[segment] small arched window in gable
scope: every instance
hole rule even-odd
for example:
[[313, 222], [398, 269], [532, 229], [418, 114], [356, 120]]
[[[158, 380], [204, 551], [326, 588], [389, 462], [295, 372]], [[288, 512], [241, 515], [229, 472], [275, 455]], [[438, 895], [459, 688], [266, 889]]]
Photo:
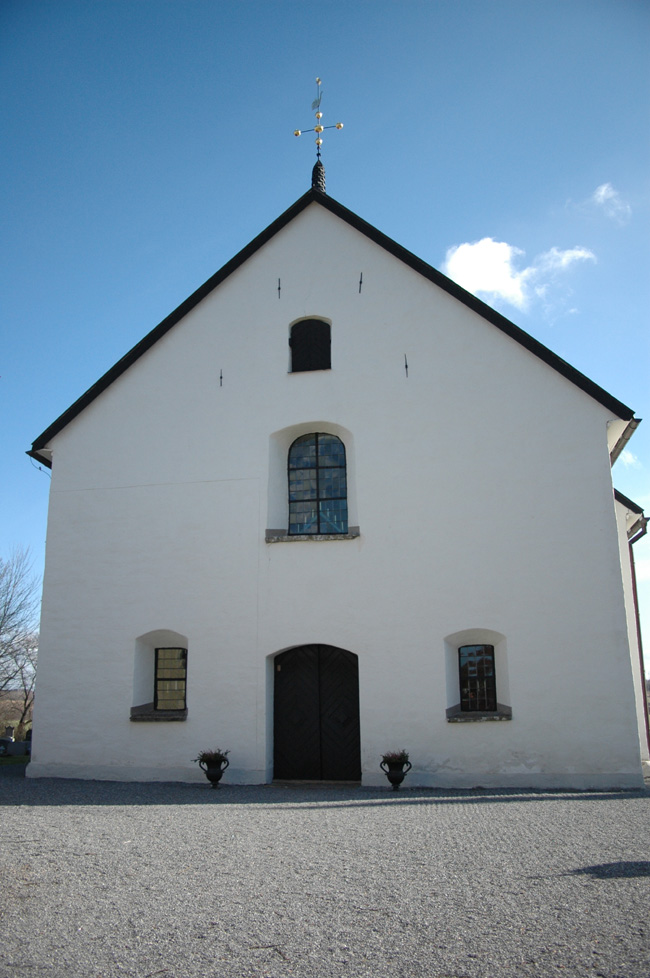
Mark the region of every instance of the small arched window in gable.
[[348, 532], [348, 520], [345, 445], [336, 435], [321, 433], [312, 433], [296, 439], [290, 447], [288, 459], [289, 507], [289, 534], [344, 534]]
[[331, 369], [331, 340], [330, 325], [323, 321], [315, 319], [307, 319], [294, 324], [291, 330], [289, 342], [291, 349], [291, 372], [299, 372], [317, 370]]

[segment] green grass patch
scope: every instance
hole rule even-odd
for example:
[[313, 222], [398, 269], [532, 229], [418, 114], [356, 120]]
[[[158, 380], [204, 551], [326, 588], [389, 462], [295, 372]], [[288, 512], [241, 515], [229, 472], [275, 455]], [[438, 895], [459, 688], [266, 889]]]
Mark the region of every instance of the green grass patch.
[[0, 766], [15, 764], [21, 764], [26, 765], [30, 759], [28, 755], [6, 756], [0, 756]]

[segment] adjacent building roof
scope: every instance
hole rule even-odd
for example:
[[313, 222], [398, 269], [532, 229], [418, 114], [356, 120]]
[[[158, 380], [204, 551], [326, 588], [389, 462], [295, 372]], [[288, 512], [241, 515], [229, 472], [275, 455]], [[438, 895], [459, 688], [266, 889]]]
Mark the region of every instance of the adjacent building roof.
[[35, 440], [28, 454], [46, 465], [51, 464], [48, 454], [42, 453], [49, 441], [202, 300], [274, 236], [311, 204], [316, 203], [332, 213], [427, 279], [451, 295], [516, 341], [624, 421], [630, 421], [628, 436], [638, 423], [633, 411], [501, 314], [435, 269], [316, 187], [314, 186], [192, 294], [111, 368]]
[[628, 539], [632, 544], [646, 534], [649, 520], [645, 515], [643, 509], [636, 503], [619, 491], [615, 489], [614, 494], [616, 501], [626, 508], [631, 515], [628, 519], [628, 526], [627, 531]]

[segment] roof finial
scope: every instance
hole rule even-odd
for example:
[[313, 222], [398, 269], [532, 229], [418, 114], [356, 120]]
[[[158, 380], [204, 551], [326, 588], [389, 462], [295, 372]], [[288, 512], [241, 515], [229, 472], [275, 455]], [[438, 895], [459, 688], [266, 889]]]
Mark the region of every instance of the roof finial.
[[[321, 158], [322, 134], [325, 129], [343, 129], [343, 123], [339, 122], [331, 126], [323, 126], [321, 121], [323, 115], [320, 108], [323, 93], [321, 89], [321, 79], [316, 77], [317, 93], [317, 97], [313, 102], [311, 108], [315, 110], [316, 124], [313, 129], [307, 130], [305, 132], [316, 132], [317, 160], [312, 172], [312, 187], [325, 194], [325, 173]], [[294, 136], [301, 136], [303, 131], [298, 129], [294, 131]]]

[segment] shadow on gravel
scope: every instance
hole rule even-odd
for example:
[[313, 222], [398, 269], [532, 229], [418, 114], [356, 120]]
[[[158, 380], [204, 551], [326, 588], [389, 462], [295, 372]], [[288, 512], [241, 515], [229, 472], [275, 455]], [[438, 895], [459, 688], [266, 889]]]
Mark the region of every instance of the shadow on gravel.
[[0, 806], [113, 806], [218, 805], [223, 806], [280, 805], [296, 809], [333, 807], [340, 808], [355, 808], [367, 806], [398, 806], [480, 804], [492, 804], [518, 802], [624, 800], [648, 797], [649, 791], [575, 791], [503, 789], [458, 789], [408, 788], [397, 792], [381, 787], [364, 787], [357, 785], [311, 784], [222, 785], [214, 791], [208, 783], [120, 782], [47, 778], [31, 780], [24, 777], [23, 765], [0, 767]]
[[621, 861], [617, 862], [594, 865], [573, 870], [569, 875], [589, 875], [598, 879], [650, 877], [650, 861]]

